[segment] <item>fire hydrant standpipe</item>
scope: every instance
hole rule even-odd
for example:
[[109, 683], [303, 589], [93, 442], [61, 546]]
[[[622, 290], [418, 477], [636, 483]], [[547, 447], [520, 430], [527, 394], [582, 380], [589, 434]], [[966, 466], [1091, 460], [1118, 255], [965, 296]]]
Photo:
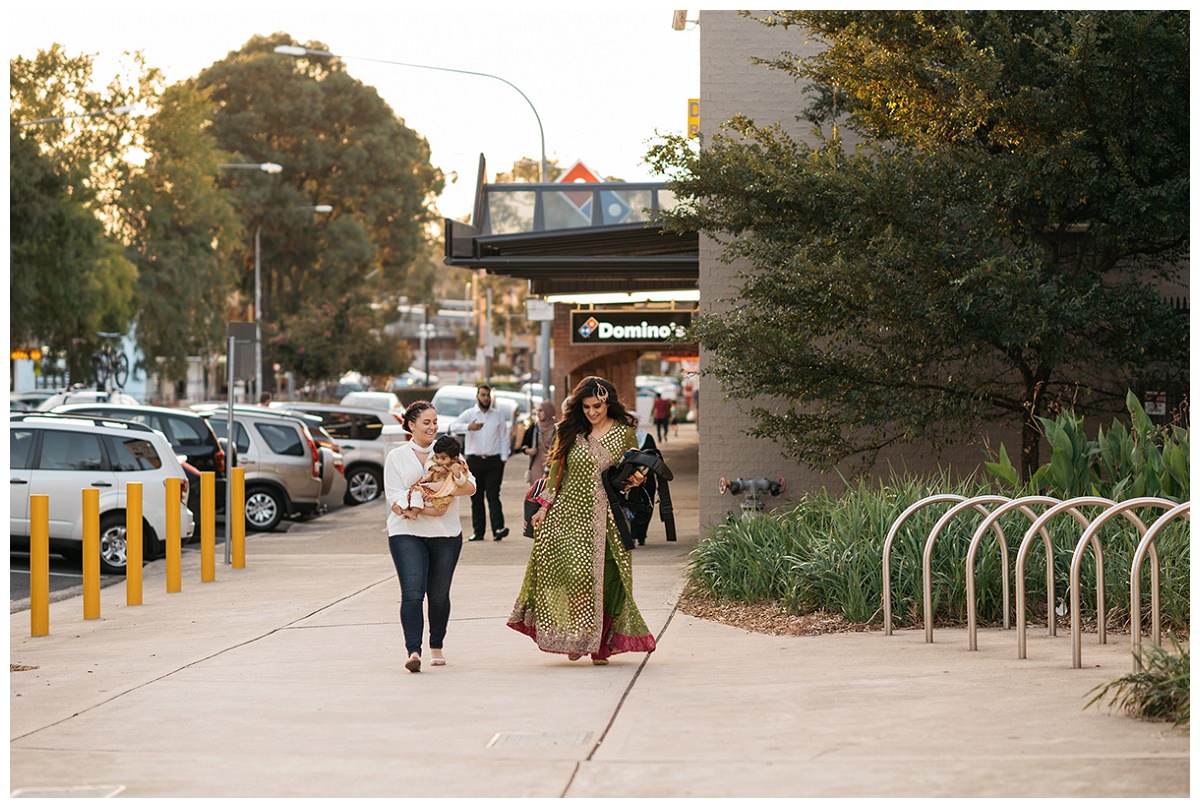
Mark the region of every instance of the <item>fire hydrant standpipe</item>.
[[723, 494], [727, 492], [736, 495], [744, 493], [746, 496], [740, 504], [743, 516], [753, 515], [763, 510], [761, 498], [763, 494], [768, 493], [774, 496], [780, 495], [785, 489], [785, 479], [772, 480], [765, 478], [750, 479], [740, 478], [730, 481], [723, 477], [719, 481], [718, 487], [719, 493]]

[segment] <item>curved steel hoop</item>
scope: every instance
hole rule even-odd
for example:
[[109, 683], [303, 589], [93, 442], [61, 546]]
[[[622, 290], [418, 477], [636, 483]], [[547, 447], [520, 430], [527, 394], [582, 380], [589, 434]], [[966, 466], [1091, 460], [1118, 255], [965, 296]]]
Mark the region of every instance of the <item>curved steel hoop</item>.
[[[942, 529], [960, 512], [971, 509], [976, 510], [986, 518], [990, 513], [982, 504], [1003, 503], [1011, 502], [1010, 498], [997, 495], [984, 495], [968, 499], [950, 508], [935, 525], [927, 538], [924, 550], [922, 564], [922, 586], [925, 633], [925, 642], [933, 643], [932, 569], [932, 553], [935, 542]], [[997, 525], [993, 525], [1005, 557], [1003, 534]], [[1008, 585], [1007, 574], [1007, 563], [1004, 567], [1004, 585], [1006, 589]]]
[[893, 523], [885, 540], [882, 552], [882, 580], [885, 635], [891, 635], [893, 630], [892, 621], [890, 583], [890, 553], [892, 545], [903, 523], [915, 512], [931, 504], [943, 502], [951, 502], [960, 503], [966, 500], [964, 496], [953, 494], [935, 494], [922, 499], [905, 509]]
[[[1042, 533], [1046, 559], [1047, 617], [1047, 636], [1056, 636], [1055, 605], [1055, 589], [1053, 573], [1053, 553], [1046, 527], [1055, 516], [1067, 511], [1084, 529], [1092, 523], [1077, 508], [1092, 506], [1110, 507], [1116, 503], [1109, 499], [1098, 497], [1076, 497], [1050, 507], [1034, 521], [1023, 536], [1016, 558], [1016, 603], [1018, 659], [1026, 659], [1026, 625], [1024, 581], [1024, 566], [1031, 544], [1038, 534]], [[1097, 584], [1099, 602], [1103, 600], [1102, 582], [1102, 568], [1098, 564], [1101, 574], [1101, 579]], [[1099, 559], [1099, 542], [1095, 539], [1094, 548]]]
[[[977, 617], [974, 566], [978, 549], [988, 529], [994, 525], [999, 538], [999, 547], [1001, 555], [1003, 584], [1002, 606], [1003, 610], [1003, 626], [1006, 630], [1010, 628], [1009, 616], [1010, 612], [1008, 561], [1008, 553], [1002, 530], [998, 527], [998, 519], [1011, 510], [1018, 510], [1032, 521], [1036, 520], [1038, 515], [1028, 506], [1036, 504], [1054, 506], [1062, 501], [1055, 498], [1043, 496], [1028, 496], [1005, 503], [988, 515], [977, 527], [970, 544], [966, 560], [966, 586], [968, 617], [968, 650], [978, 650], [977, 635]], [[1042, 533], [1048, 557], [1052, 549], [1048, 532], [1043, 528]], [[1050, 578], [1050, 589], [1054, 585]]]
[[[1086, 528], [1080, 538], [1072, 557], [1070, 572], [1072, 650], [1073, 654], [1072, 664], [1074, 668], [1082, 668], [1082, 652], [1079, 580], [1084, 551], [1089, 543], [1093, 543], [1097, 575], [1097, 630], [1099, 643], [1106, 644], [1105, 612], [1103, 594], [1103, 561], [1098, 536], [1099, 530], [1109, 519], [1122, 514], [1133, 523], [1141, 538], [1146, 532], [1146, 526], [1130, 511], [1140, 507], [1158, 507], [1169, 511], [1179, 503], [1155, 497], [1144, 497], [1124, 501], [1110, 506]], [[1154, 568], [1158, 567], [1157, 551], [1151, 542], [1149, 548]]]
[[1162, 515], [1147, 529], [1132, 558], [1130, 576], [1131, 646], [1133, 661], [1133, 673], [1138, 673], [1141, 669], [1141, 631], [1140, 580], [1141, 565], [1148, 550], [1152, 553], [1151, 583], [1152, 639], [1155, 645], [1161, 645], [1161, 629], [1159, 571], [1154, 541], [1158, 534], [1169, 523], [1181, 516], [1186, 516], [1190, 523], [1190, 500], [1173, 507]]

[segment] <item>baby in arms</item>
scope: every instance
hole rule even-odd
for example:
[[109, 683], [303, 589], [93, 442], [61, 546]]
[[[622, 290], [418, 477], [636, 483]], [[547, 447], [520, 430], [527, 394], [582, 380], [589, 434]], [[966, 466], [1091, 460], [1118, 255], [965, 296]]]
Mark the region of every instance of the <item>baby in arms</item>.
[[465, 461], [461, 456], [461, 449], [457, 440], [448, 434], [437, 439], [432, 447], [433, 452], [425, 464], [425, 475], [409, 489], [409, 507], [426, 510], [436, 515], [444, 513], [452, 498], [454, 490], [468, 483], [468, 471]]

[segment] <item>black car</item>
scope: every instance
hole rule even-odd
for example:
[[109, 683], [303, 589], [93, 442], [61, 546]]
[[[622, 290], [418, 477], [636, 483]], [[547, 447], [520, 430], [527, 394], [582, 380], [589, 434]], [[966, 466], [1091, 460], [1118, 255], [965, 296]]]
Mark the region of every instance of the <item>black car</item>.
[[199, 473], [209, 471], [215, 474], [215, 504], [217, 512], [224, 512], [226, 469], [226, 453], [209, 421], [209, 415], [187, 410], [141, 405], [90, 403], [64, 405], [54, 408], [53, 412], [100, 416], [144, 424], [163, 433], [176, 453], [187, 458], [184, 467], [189, 479], [188, 507], [199, 521], [201, 492]]

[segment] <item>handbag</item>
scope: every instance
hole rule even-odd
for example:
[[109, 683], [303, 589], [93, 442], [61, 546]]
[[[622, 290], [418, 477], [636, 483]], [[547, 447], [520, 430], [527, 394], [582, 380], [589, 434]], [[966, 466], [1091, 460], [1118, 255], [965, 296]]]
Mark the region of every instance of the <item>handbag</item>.
[[[547, 483], [547, 478], [543, 476], [533, 482], [527, 491], [523, 502], [524, 518], [523, 535], [529, 538], [534, 538], [534, 532], [531, 519], [543, 505], [542, 495]], [[565, 458], [559, 465], [555, 487], [556, 491], [562, 475], [562, 467], [565, 462]]]

